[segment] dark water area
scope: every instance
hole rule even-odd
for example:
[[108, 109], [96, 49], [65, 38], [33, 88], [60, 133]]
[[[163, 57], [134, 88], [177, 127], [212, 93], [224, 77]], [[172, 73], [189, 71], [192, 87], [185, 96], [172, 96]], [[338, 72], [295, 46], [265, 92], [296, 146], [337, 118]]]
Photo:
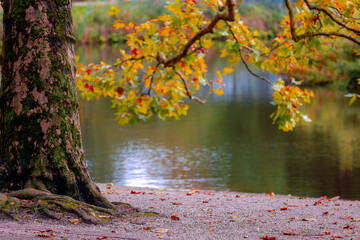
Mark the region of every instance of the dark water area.
[[[192, 102], [187, 116], [178, 121], [164, 121], [154, 118], [145, 123], [138, 124], [134, 126], [122, 126], [118, 125], [110, 102], [106, 99], [87, 101], [80, 98], [82, 132], [87, 163], [92, 176], [96, 182], [112, 182], [116, 184], [132, 186], [145, 186], [166, 189], [197, 189], [226, 190], [257, 193], [266, 192], [307, 196], [340, 196], [347, 199], [360, 199], [360, 106], [358, 102], [350, 107], [344, 93], [336, 89], [326, 88], [313, 89], [316, 96], [311, 105], [305, 106], [305, 111], [313, 121], [312, 123], [300, 123], [294, 131], [286, 134], [278, 130], [269, 117], [275, 108], [270, 104], [272, 91], [267, 84], [249, 75], [243, 68], [239, 67], [236, 71], [223, 78], [226, 85], [223, 96], [212, 96], [205, 105]], [[101, 59], [110, 63], [116, 56], [117, 49], [93, 49], [77, 49], [83, 63], [97, 62]], [[215, 78], [217, 69], [227, 63], [214, 55], [209, 60], [209, 79]], [[277, 76], [267, 74], [269, 79], [276, 80]]]

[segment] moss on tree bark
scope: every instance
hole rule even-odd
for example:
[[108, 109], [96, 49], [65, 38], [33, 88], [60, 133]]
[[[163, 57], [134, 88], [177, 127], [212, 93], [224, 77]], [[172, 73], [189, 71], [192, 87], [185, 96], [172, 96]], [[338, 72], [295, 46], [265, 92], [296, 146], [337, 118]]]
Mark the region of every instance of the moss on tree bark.
[[0, 94], [0, 125], [1, 137], [0, 152], [1, 156], [0, 169], [0, 189], [5, 192], [27, 188], [32, 188], [49, 191], [55, 194], [64, 195], [99, 206], [108, 207], [113, 207], [101, 194], [96, 185], [92, 182], [87, 169], [83, 152], [81, 134], [79, 122], [79, 107], [76, 96], [74, 52], [74, 40], [72, 27], [71, 6], [71, 0], [34, 0], [16, 1], [6, 0], [2, 2], [4, 13], [4, 33], [2, 53], [2, 80]]

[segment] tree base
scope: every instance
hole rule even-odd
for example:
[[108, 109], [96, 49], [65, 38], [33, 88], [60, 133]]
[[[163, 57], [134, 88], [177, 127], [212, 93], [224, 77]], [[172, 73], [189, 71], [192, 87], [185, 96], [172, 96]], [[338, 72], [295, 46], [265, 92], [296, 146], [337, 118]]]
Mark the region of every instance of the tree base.
[[38, 214], [45, 217], [61, 221], [69, 221], [75, 224], [82, 222], [93, 224], [107, 223], [108, 221], [113, 220], [126, 218], [128, 215], [139, 214], [140, 212], [138, 209], [134, 208], [128, 204], [120, 203], [113, 203], [116, 207], [113, 209], [109, 209], [96, 206], [85, 203], [66, 196], [52, 194], [52, 193], [31, 188], [28, 188], [12, 192], [9, 194], [0, 194], [0, 214], [3, 214], [12, 219], [19, 221], [29, 216], [29, 215]]

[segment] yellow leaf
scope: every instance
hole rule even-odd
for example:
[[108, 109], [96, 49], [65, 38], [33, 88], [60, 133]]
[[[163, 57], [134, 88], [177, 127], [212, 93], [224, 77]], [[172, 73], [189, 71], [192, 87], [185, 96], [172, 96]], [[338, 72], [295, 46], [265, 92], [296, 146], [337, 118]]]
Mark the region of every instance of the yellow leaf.
[[358, 83], [359, 85], [360, 83], [360, 78], [357, 79]]
[[349, 105], [352, 105], [355, 101], [357, 97], [357, 96], [355, 93], [350, 100], [349, 103]]
[[234, 71], [234, 69], [229, 67], [225, 67], [223, 70], [224, 74], [226, 75]]
[[222, 58], [227, 56], [227, 50], [225, 49], [223, 49], [220, 51], [221, 53], [220, 57]]
[[257, 37], [258, 33], [258, 31], [256, 29], [253, 33], [253, 37]]
[[112, 16], [112, 15], [116, 15], [116, 14], [120, 13], [121, 10], [117, 8], [114, 6], [113, 5], [109, 11], [107, 11], [108, 14]]
[[223, 81], [223, 78], [220, 71], [218, 69], [217, 74], [221, 81], [222, 79]]
[[115, 22], [114, 24], [113, 22], [113, 27], [116, 29], [124, 28], [125, 26], [125, 24], [121, 22]]
[[70, 222], [74, 224], [78, 224], [79, 223], [79, 219], [71, 219]]
[[134, 28], [135, 24], [134, 26], [134, 23], [130, 22], [128, 25], [128, 26], [130, 29]]
[[211, 39], [203, 39], [203, 44], [204, 48], [208, 49], [211, 48], [212, 44]]
[[224, 88], [219, 88], [216, 90], [212, 90], [219, 96], [220, 96], [224, 94], [223, 89]]

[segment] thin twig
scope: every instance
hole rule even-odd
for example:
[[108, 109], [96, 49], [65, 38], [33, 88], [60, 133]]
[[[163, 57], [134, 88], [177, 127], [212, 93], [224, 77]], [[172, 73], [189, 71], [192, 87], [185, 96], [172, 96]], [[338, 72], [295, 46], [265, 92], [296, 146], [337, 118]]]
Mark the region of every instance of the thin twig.
[[201, 103], [201, 104], [205, 104], [208, 98], [211, 94], [211, 89], [212, 89], [209, 83], [207, 81], [207, 86], [209, 87], [209, 91], [207, 95], [204, 99], [201, 99], [195, 96], [194, 96], [190, 93], [190, 89], [188, 84], [186, 80], [182, 74], [182, 73], [177, 70], [173, 67], [173, 69], [177, 75], [181, 78], [184, 84], [185, 88], [186, 91], [189, 98], [189, 99], [197, 101]]
[[[241, 60], [245, 66], [248, 72], [252, 75], [266, 82], [271, 85], [272, 85], [271, 81], [266, 78], [261, 76], [257, 74], [252, 71], [243, 57], [242, 52], [242, 47], [238, 50], [239, 52], [239, 53]], [[229, 29], [229, 30], [236, 42], [237, 43], [239, 43], [234, 32], [233, 31], [230, 24], [226, 21], [225, 21]]]

